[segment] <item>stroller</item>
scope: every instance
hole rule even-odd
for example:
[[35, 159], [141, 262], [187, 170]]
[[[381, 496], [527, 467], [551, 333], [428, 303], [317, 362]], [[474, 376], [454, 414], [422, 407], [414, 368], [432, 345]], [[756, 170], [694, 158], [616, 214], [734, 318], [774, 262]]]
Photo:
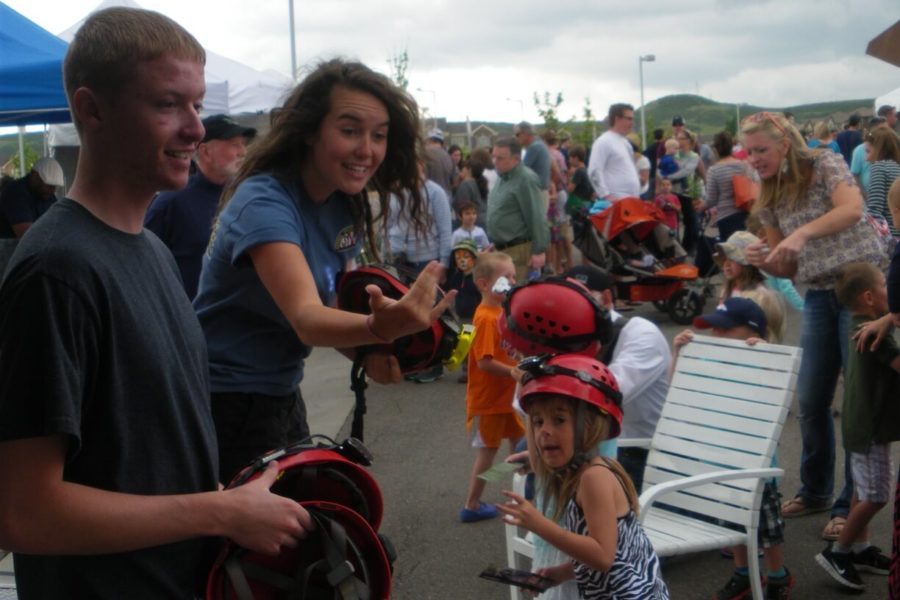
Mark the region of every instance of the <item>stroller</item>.
[[617, 297], [630, 302], [652, 302], [656, 308], [667, 313], [674, 322], [685, 326], [704, 311], [705, 297], [685, 285], [698, 279], [698, 268], [685, 262], [686, 253], [664, 222], [662, 212], [654, 205], [636, 198], [624, 198], [601, 212], [590, 216], [583, 214], [573, 216], [575, 234], [574, 242], [586, 259], [609, 272], [615, 278]]

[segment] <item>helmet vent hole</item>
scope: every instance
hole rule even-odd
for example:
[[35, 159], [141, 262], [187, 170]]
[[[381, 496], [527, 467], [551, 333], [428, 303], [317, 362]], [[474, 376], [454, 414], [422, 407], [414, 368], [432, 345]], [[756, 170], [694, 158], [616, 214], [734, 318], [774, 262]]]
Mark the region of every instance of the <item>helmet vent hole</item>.
[[531, 318], [531, 314], [529, 312], [525, 311], [523, 314], [524, 318], [529, 319]]
[[561, 328], [563, 332], [568, 332], [570, 331], [570, 327], [567, 325], [562, 325]]
[[539, 332], [542, 335], [546, 335], [547, 333], [545, 329], [540, 327]]
[[530, 324], [529, 323], [526, 327], [528, 331], [532, 331], [534, 330], [534, 326]]
[[543, 321], [543, 317], [539, 315], [538, 314], [535, 318], [535, 319], [538, 323], [542, 323]]
[[551, 320], [549, 322], [549, 326], [553, 328], [555, 328], [557, 327], [557, 323], [555, 321]]

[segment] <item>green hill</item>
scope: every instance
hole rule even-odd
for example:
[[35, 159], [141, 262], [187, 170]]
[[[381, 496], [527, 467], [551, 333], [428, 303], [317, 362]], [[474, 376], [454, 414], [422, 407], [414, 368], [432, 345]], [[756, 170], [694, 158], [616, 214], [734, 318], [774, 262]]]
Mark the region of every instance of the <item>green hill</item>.
[[[688, 128], [705, 135], [711, 135], [724, 128], [732, 129], [739, 111], [741, 118], [763, 110], [780, 112], [787, 111], [794, 113], [795, 121], [802, 129], [818, 120], [831, 120], [840, 125], [855, 111], [864, 116], [872, 116], [874, 99], [863, 99], [827, 102], [784, 107], [765, 107], [747, 104], [739, 105], [719, 102], [696, 95], [683, 94], [666, 96], [647, 104], [647, 126], [648, 138], [653, 128], [658, 127], [668, 128], [674, 115], [681, 115], [685, 120]], [[640, 109], [636, 114], [636, 128], [640, 127]]]

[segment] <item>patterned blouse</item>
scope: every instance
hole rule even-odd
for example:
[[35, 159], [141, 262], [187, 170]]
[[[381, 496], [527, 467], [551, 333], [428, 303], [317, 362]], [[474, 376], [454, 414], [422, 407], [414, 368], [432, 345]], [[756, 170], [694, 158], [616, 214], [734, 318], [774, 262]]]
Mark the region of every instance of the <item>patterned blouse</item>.
[[[887, 267], [889, 257], [885, 246], [864, 215], [858, 222], [839, 232], [808, 241], [799, 253], [796, 280], [814, 289], [832, 289], [842, 267], [849, 262], [868, 262], [876, 265], [883, 270]], [[856, 183], [841, 155], [829, 151], [814, 154], [813, 161], [814, 179], [804, 195], [794, 207], [790, 207], [787, 201], [777, 201], [774, 207], [762, 209], [757, 213], [763, 226], [776, 228], [786, 237], [802, 226], [822, 216], [834, 208], [832, 197], [837, 186], [842, 182], [855, 187]]]

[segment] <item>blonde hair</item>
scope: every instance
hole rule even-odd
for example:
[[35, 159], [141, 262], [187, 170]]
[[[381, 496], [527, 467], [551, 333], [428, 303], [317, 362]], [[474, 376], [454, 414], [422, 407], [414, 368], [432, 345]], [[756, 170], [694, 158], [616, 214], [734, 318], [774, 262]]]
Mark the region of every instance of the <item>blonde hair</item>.
[[[552, 520], [557, 521], [563, 516], [568, 501], [574, 498], [583, 467], [576, 470], [567, 467], [560, 469], [553, 469], [546, 465], [537, 453], [532, 417], [538, 405], [556, 398], [565, 399], [571, 412], [573, 426], [576, 432], [575, 419], [583, 418], [581, 440], [574, 440], [574, 454], [585, 453], [592, 455], [599, 444], [610, 437], [612, 416], [603, 414], [593, 406], [573, 397], [546, 394], [534, 397], [529, 404], [526, 431], [530, 460], [538, 479], [542, 484], [545, 508], [552, 499], [553, 507]], [[603, 457], [605, 464], [622, 483], [631, 509], [637, 516], [639, 509], [637, 492], [632, 481], [618, 461]]]
[[815, 124], [813, 132], [814, 137], [819, 140], [823, 140], [830, 137], [831, 133], [830, 127], [825, 121], [820, 121]]
[[786, 308], [783, 300], [781, 296], [775, 292], [763, 287], [745, 292], [741, 292], [739, 295], [752, 301], [758, 305], [765, 315], [767, 323], [767, 334], [765, 337], [766, 341], [773, 343], [781, 343], [784, 337], [785, 329], [785, 316]]
[[473, 280], [482, 279], [492, 280], [494, 277], [499, 265], [508, 261], [513, 262], [512, 258], [507, 253], [496, 251], [482, 253], [477, 257], [473, 271]]
[[[70, 107], [77, 89], [85, 87], [110, 100], [133, 80], [136, 65], [166, 56], [193, 61], [205, 65], [206, 57], [204, 49], [194, 37], [175, 21], [159, 13], [147, 10], [121, 7], [114, 7], [92, 13], [77, 32], [67, 51], [63, 66], [65, 88]], [[73, 122], [80, 132], [81, 126], [76, 114], [72, 112]]]
[[760, 133], [764, 134], [776, 144], [787, 143], [787, 151], [776, 176], [762, 180], [759, 200], [754, 205], [754, 213], [766, 208], [772, 209], [777, 202], [785, 201], [791, 209], [796, 209], [797, 205], [810, 186], [814, 152], [832, 152], [827, 147], [819, 151], [810, 150], [800, 132], [780, 113], [760, 112], [746, 118], [742, 123], [741, 132], [743, 136]]
[[665, 141], [665, 148], [667, 152], [673, 149], [677, 151], [679, 147], [679, 143], [677, 139], [673, 138], [670, 138]]

